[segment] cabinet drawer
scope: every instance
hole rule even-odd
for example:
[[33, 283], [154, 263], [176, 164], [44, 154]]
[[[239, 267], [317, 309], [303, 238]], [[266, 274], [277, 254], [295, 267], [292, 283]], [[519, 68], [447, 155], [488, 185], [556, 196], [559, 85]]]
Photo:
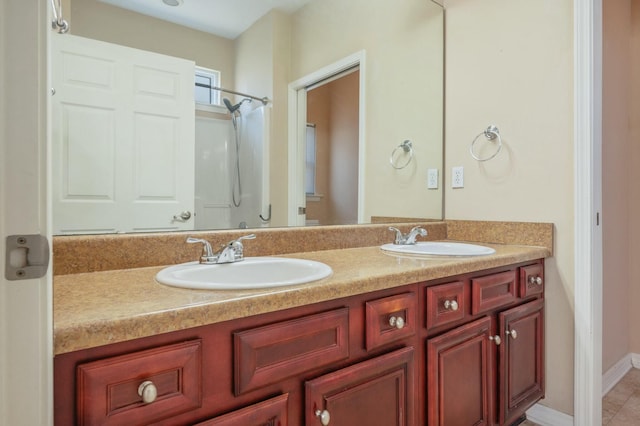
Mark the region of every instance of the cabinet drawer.
[[464, 283], [460, 281], [444, 284], [426, 288], [426, 327], [429, 329], [463, 319], [467, 308], [465, 301], [464, 288]]
[[[77, 420], [80, 425], [139, 425], [153, 423], [201, 406], [202, 397], [201, 392], [201, 362], [202, 356], [201, 339], [185, 342], [81, 364], [77, 368]], [[151, 382], [151, 386], [155, 387], [157, 395], [152, 402], [144, 403], [139, 393], [139, 389], [144, 382]]]
[[234, 378], [236, 395], [270, 384], [278, 382], [285, 378], [341, 360], [349, 357], [349, 312], [347, 307], [235, 333], [234, 334]]
[[520, 297], [523, 298], [543, 293], [544, 287], [544, 275], [543, 266], [540, 264], [536, 264], [523, 267], [520, 268]]
[[288, 426], [287, 413], [288, 394], [284, 394], [243, 408], [213, 419], [208, 420], [197, 424], [196, 426], [236, 426], [240, 425], [245, 426]]
[[516, 271], [513, 270], [481, 277], [475, 278], [471, 280], [472, 297], [472, 315], [485, 312], [511, 303], [517, 300], [516, 277]]
[[366, 302], [366, 348], [369, 350], [406, 337], [413, 335], [416, 329], [416, 299], [414, 293], [406, 293]]

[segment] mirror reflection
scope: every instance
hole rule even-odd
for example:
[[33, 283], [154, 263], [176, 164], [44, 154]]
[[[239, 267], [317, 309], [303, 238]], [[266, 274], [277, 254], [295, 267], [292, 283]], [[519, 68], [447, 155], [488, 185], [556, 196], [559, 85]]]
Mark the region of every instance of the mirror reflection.
[[71, 32], [52, 35], [52, 130], [53, 213], [55, 234], [101, 233], [244, 228], [272, 226], [349, 224], [401, 220], [405, 218], [442, 219], [443, 8], [430, 0], [408, 0], [400, 3], [381, 0], [299, 0], [265, 1], [159, 0], [67, 0], [62, 2]]

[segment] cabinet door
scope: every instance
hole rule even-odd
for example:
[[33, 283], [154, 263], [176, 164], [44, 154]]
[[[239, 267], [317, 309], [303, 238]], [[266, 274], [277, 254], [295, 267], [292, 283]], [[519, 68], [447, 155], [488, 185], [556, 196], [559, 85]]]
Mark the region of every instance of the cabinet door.
[[544, 396], [544, 299], [538, 299], [499, 314], [499, 331], [504, 343], [500, 345], [499, 370], [499, 416], [500, 424], [510, 424], [524, 413], [527, 409]]
[[337, 426], [352, 426], [356, 425], [379, 426], [414, 426], [414, 405], [415, 391], [413, 366], [414, 362], [414, 348], [404, 348], [351, 366], [306, 382], [305, 425], [310, 426], [326, 425]]
[[427, 341], [427, 424], [431, 426], [450, 426], [489, 425], [492, 417], [493, 388], [491, 379], [493, 375], [490, 346], [491, 317], [484, 317]]
[[235, 426], [239, 425], [246, 426], [288, 426], [287, 415], [288, 394], [284, 394], [259, 403], [254, 404], [224, 415], [198, 424], [195, 426]]

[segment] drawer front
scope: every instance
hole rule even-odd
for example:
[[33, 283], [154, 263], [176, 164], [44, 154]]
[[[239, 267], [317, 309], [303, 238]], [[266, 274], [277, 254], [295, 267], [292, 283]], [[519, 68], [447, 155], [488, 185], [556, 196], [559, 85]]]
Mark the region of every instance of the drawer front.
[[464, 318], [465, 312], [468, 308], [465, 300], [464, 289], [464, 283], [460, 281], [444, 284], [426, 288], [426, 327], [429, 329], [460, 320]]
[[472, 314], [474, 315], [507, 305], [517, 300], [516, 275], [516, 271], [512, 270], [477, 278], [471, 279], [472, 299]]
[[544, 290], [544, 272], [542, 264], [536, 264], [534, 265], [526, 266], [520, 268], [520, 297], [525, 298], [533, 295], [542, 294]]
[[325, 365], [348, 358], [349, 354], [349, 312], [347, 307], [244, 331], [234, 333], [234, 378], [236, 395], [240, 394]]
[[284, 394], [243, 408], [213, 419], [199, 423], [195, 426], [236, 426], [240, 425], [245, 426], [288, 426], [287, 413], [288, 394]]
[[[201, 362], [202, 356], [201, 339], [152, 349], [82, 364], [77, 367], [77, 417], [79, 425], [140, 425], [153, 423], [199, 407], [202, 401], [201, 387]], [[151, 382], [157, 393], [154, 402], [144, 403], [139, 393], [140, 385], [145, 382]]]
[[416, 298], [414, 293], [404, 293], [402, 294], [383, 298], [372, 301], [366, 302], [366, 349], [370, 350], [394, 341], [413, 335], [416, 330]]

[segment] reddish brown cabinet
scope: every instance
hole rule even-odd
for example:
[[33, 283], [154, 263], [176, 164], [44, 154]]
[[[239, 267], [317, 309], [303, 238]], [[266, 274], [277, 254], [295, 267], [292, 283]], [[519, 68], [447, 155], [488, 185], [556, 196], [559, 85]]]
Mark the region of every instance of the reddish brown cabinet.
[[466, 324], [427, 341], [427, 393], [428, 425], [450, 426], [457, 425], [491, 425], [493, 396], [492, 363], [490, 340], [491, 320], [488, 316]]
[[413, 404], [415, 400], [414, 369], [414, 350], [410, 346], [351, 366], [306, 382], [305, 387], [306, 402], [305, 407], [306, 426], [324, 425], [343, 426], [363, 425], [372, 426], [409, 426], [415, 424]]
[[329, 425], [408, 426], [509, 425], [544, 395], [544, 271], [542, 259], [428, 282], [416, 283], [256, 316], [247, 317], [59, 355], [54, 358], [54, 420], [55, 426], [109, 424], [172, 426], [195, 424], [213, 426], [316, 426]]

